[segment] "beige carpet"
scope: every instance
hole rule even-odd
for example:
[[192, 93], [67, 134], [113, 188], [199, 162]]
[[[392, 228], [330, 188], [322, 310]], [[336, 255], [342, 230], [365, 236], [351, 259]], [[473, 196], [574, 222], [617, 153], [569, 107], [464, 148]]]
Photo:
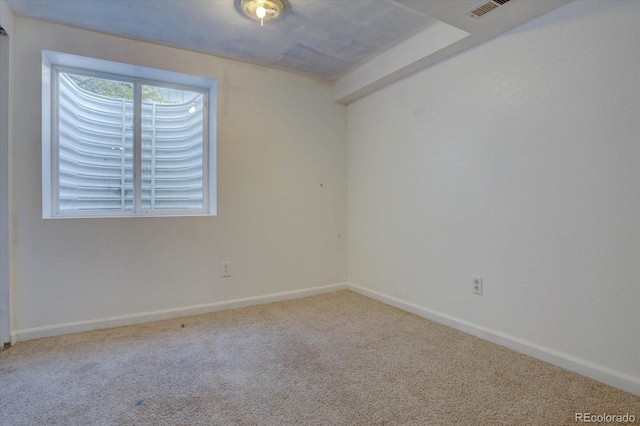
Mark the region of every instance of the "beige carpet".
[[380, 303], [346, 290], [297, 300], [161, 322], [25, 342], [0, 353], [0, 423], [7, 425], [464, 425], [545, 425], [574, 424], [574, 412], [634, 414], [640, 424], [640, 398]]

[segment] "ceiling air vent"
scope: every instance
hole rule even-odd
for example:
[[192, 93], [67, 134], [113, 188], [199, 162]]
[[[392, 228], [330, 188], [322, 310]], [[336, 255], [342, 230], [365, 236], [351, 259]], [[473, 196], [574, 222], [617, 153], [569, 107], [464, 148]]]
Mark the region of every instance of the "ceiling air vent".
[[511, 0], [493, 0], [489, 1], [485, 1], [477, 5], [470, 9], [465, 12], [466, 15], [475, 18], [479, 18], [510, 1]]

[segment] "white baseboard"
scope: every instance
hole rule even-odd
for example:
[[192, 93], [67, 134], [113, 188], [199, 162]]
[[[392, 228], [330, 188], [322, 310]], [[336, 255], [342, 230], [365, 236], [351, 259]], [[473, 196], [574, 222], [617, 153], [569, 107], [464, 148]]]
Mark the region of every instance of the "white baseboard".
[[221, 311], [265, 304], [317, 295], [347, 289], [347, 283], [340, 283], [266, 295], [240, 299], [163, 310], [84, 321], [32, 328], [19, 330], [15, 330], [11, 335], [12, 345], [16, 342], [96, 330], [137, 324]]
[[564, 353], [512, 336], [434, 311], [403, 300], [374, 291], [352, 283], [348, 283], [346, 288], [360, 294], [433, 321], [453, 328], [482, 339], [505, 347], [562, 368], [579, 374], [638, 396], [640, 396], [640, 378], [632, 376], [612, 370]]
[[164, 310], [85, 321], [61, 324], [20, 330], [15, 330], [11, 335], [11, 343], [46, 337], [124, 326], [214, 312], [271, 303], [322, 294], [347, 289], [365, 296], [488, 341], [497, 344], [620, 389], [640, 397], [640, 378], [635, 377], [606, 368], [567, 354], [512, 336], [434, 311], [400, 299], [380, 293], [352, 283], [335, 284], [253, 297]]

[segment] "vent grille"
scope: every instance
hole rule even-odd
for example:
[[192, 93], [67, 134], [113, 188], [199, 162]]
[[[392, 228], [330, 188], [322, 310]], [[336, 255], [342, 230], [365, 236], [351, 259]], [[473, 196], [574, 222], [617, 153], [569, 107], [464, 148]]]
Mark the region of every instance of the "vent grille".
[[490, 12], [494, 10], [500, 6], [505, 4], [511, 0], [492, 0], [490, 1], [486, 1], [480, 4], [473, 7], [465, 12], [466, 15], [475, 18], [479, 18]]

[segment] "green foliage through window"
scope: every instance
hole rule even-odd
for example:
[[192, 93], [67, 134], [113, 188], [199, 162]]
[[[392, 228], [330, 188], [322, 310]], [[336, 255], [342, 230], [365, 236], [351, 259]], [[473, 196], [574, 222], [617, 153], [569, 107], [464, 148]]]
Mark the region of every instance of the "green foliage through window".
[[[74, 83], [79, 87], [89, 92], [104, 96], [120, 99], [133, 100], [133, 84], [124, 82], [93, 77], [68, 74]], [[169, 103], [173, 103], [164, 99], [159, 88], [147, 86], [142, 86], [142, 97], [144, 102]]]

